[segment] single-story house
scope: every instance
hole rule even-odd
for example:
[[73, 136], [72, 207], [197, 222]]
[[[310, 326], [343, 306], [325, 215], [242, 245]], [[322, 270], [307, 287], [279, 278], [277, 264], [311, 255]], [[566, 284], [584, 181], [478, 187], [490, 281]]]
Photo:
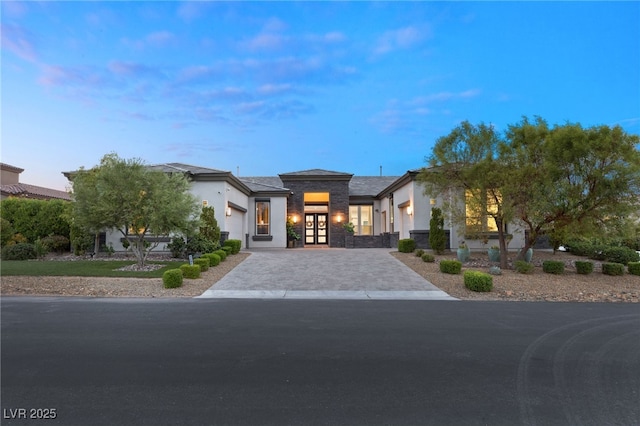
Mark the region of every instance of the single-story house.
[[[429, 225], [432, 207], [440, 207], [444, 204], [442, 198], [425, 196], [423, 186], [415, 180], [419, 170], [411, 170], [400, 176], [355, 176], [349, 173], [316, 169], [284, 173], [277, 176], [239, 177], [228, 171], [177, 163], [168, 163], [148, 166], [155, 170], [186, 173], [191, 182], [191, 191], [203, 206], [212, 206], [224, 239], [237, 239], [242, 241], [244, 248], [287, 248], [286, 220], [290, 218], [299, 237], [295, 247], [367, 248], [382, 247], [396, 248], [398, 239], [414, 238], [420, 248], [429, 248]], [[456, 248], [465, 238], [466, 229], [446, 220], [445, 227], [448, 237], [447, 248]], [[524, 246], [524, 234], [514, 225], [509, 225], [507, 231], [514, 236], [509, 248], [516, 249]], [[120, 234], [107, 232], [106, 241], [117, 251], [124, 250]], [[489, 244], [497, 244], [497, 231], [494, 235], [488, 219]], [[483, 241], [466, 239], [466, 243], [472, 248], [482, 248]], [[351, 238], [344, 227], [345, 223], [353, 223], [355, 235]], [[164, 243], [156, 250], [166, 250]]]

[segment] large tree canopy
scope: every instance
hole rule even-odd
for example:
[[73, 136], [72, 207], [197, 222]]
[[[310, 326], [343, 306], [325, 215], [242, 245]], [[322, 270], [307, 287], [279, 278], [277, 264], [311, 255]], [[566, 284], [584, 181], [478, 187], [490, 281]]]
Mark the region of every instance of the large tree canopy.
[[[506, 265], [506, 258], [504, 224], [513, 221], [520, 223], [526, 231], [526, 239], [520, 257], [543, 235], [556, 236], [577, 233], [610, 231], [631, 215], [636, 215], [640, 206], [640, 154], [638, 150], [639, 136], [627, 134], [621, 127], [598, 126], [587, 128], [569, 123], [550, 128], [543, 119], [538, 117], [532, 122], [526, 118], [516, 124], [509, 126], [504, 135], [498, 135], [492, 127], [484, 124], [473, 125], [465, 121], [448, 135], [438, 139], [429, 160], [429, 167], [423, 168], [417, 179], [425, 184], [425, 192], [433, 195], [444, 194], [453, 201], [447, 206], [453, 218], [464, 224], [469, 211], [494, 220], [503, 254], [501, 264]], [[477, 231], [483, 232], [481, 225]]]
[[125, 160], [112, 153], [104, 156], [98, 166], [88, 170], [81, 169], [73, 175], [73, 192], [74, 204], [73, 215], [75, 224], [88, 231], [95, 232], [106, 229], [116, 229], [124, 238], [136, 256], [139, 266], [143, 265], [150, 251], [158, 245], [157, 241], [149, 242], [148, 236], [166, 236], [175, 231], [185, 231], [195, 228], [194, 219], [200, 207], [189, 191], [189, 182], [183, 174], [177, 173], [170, 174], [151, 170], [138, 159]]

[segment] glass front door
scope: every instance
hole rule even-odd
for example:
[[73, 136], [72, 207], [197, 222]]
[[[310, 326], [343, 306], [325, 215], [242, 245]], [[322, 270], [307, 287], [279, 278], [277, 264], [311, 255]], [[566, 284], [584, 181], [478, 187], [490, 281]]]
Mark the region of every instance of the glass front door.
[[324, 213], [307, 213], [305, 216], [305, 244], [327, 244], [328, 242], [327, 236], [328, 222], [328, 215]]

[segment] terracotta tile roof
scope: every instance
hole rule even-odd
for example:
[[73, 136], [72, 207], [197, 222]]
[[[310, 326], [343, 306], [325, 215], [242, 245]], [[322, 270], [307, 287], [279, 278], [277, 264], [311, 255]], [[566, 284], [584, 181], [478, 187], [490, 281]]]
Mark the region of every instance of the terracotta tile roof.
[[0, 190], [2, 195], [38, 199], [58, 199], [71, 201], [71, 197], [69, 193], [62, 191], [38, 186], [21, 183], [16, 184], [0, 185]]

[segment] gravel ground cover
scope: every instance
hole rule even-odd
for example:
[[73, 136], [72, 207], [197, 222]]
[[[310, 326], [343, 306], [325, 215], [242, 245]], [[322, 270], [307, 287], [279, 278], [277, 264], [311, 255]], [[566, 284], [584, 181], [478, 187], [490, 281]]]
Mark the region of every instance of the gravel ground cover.
[[[574, 262], [583, 258], [560, 252], [555, 255], [549, 252], [536, 251], [533, 261], [535, 268], [532, 274], [520, 274], [513, 270], [503, 270], [501, 275], [493, 277], [494, 289], [488, 293], [476, 293], [465, 288], [462, 275], [452, 275], [440, 273], [438, 263], [444, 259], [455, 259], [455, 254], [450, 253], [436, 257], [436, 263], [426, 263], [411, 253], [390, 252], [392, 255], [436, 286], [454, 297], [465, 300], [544, 301], [571, 302], [619, 302], [640, 303], [640, 276], [627, 274], [615, 277], [601, 274], [601, 262], [595, 262], [595, 271], [589, 275], [580, 275], [575, 272]], [[244, 252], [227, 257], [227, 260], [203, 273], [199, 279], [193, 280], [185, 279], [182, 287], [174, 289], [164, 289], [161, 278], [56, 277], [1, 276], [1, 295], [45, 295], [101, 297], [198, 297], [251, 254]], [[463, 270], [478, 270], [486, 272], [491, 265], [485, 253], [473, 252], [471, 259], [463, 265]], [[566, 263], [565, 273], [559, 276], [543, 273], [541, 266], [543, 260], [560, 260]], [[60, 260], [70, 260], [61, 256]]]
[[[46, 295], [69, 296], [108, 297], [198, 297], [251, 254], [242, 252], [235, 255], [228, 256], [226, 260], [202, 273], [199, 279], [184, 279], [182, 287], [171, 289], [165, 289], [161, 278], [123, 278], [101, 277], [67, 277], [1, 276], [1, 295]], [[58, 260], [70, 260], [70, 257], [59, 257]], [[162, 260], [156, 257], [152, 260]], [[104, 259], [95, 261], [109, 261]]]
[[[568, 302], [621, 302], [636, 303], [640, 302], [640, 277], [626, 273], [622, 276], [609, 276], [601, 273], [601, 262], [594, 261], [594, 272], [589, 275], [576, 274], [575, 261], [588, 259], [561, 252], [535, 251], [532, 262], [536, 266], [531, 274], [522, 274], [511, 269], [502, 271], [502, 275], [493, 276], [493, 291], [486, 293], [472, 292], [464, 286], [462, 274], [458, 275], [443, 274], [439, 270], [439, 262], [444, 259], [455, 259], [455, 253], [436, 256], [436, 263], [425, 263], [413, 253], [392, 252], [392, 255], [439, 288], [454, 297], [465, 300], [543, 301]], [[495, 265], [489, 262], [486, 252], [472, 252], [470, 260], [463, 264], [462, 273], [466, 270], [475, 270], [487, 272], [490, 266]], [[565, 272], [561, 275], [543, 273], [541, 265], [544, 260], [556, 260], [565, 262]]]

